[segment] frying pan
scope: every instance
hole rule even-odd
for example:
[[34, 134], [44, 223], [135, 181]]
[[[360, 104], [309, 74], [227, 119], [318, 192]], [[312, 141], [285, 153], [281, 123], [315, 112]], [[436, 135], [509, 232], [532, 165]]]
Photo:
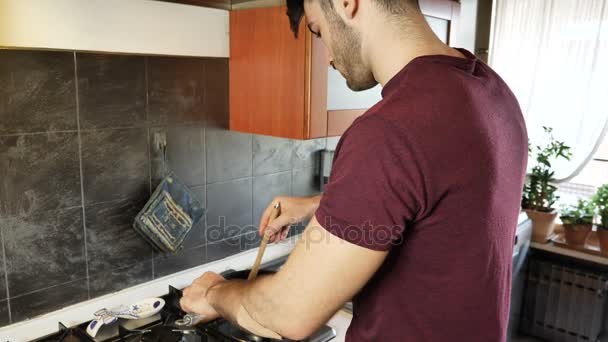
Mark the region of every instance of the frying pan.
[[[250, 270], [248, 269], [246, 270], [237, 271], [231, 270], [225, 271], [225, 272], [221, 274], [225, 279], [230, 280], [247, 280]], [[258, 274], [261, 275], [268, 275], [276, 273], [276, 271], [264, 270], [259, 270]]]

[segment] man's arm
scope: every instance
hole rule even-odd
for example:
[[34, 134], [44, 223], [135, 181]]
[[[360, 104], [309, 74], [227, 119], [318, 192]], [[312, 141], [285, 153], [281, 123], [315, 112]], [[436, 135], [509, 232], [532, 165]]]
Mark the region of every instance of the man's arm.
[[239, 322], [239, 310], [245, 310], [250, 318], [263, 327], [290, 339], [299, 340], [311, 335], [323, 324], [327, 322], [343, 304], [352, 298], [368, 281], [383, 262], [388, 252], [370, 250], [345, 241], [327, 232], [313, 217], [291, 255], [281, 270], [274, 275], [262, 277], [252, 283], [244, 282], [221, 281], [206, 290], [206, 301], [221, 315], [233, 321]]

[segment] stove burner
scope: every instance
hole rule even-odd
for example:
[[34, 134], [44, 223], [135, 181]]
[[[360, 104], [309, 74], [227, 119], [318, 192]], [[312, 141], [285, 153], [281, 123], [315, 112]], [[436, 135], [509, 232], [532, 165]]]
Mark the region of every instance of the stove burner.
[[68, 328], [60, 322], [58, 325], [59, 329], [58, 335], [57, 333], [55, 337], [48, 338], [40, 341], [49, 342], [93, 342], [93, 340], [83, 331], [79, 329]]
[[203, 342], [207, 341], [206, 339], [195, 331], [177, 331], [169, 329], [161, 324], [156, 324], [158, 325], [142, 330], [130, 330], [120, 326], [119, 341], [122, 342], [194, 342]]
[[169, 292], [165, 299], [166, 303], [165, 307], [169, 312], [180, 316], [186, 314], [181, 309], [180, 301], [183, 296], [182, 291], [173, 287], [174, 286], [169, 286]]
[[204, 317], [201, 315], [190, 313], [179, 319], [174, 322], [175, 326], [184, 327], [189, 327], [198, 324]]
[[[121, 320], [109, 326], [104, 326], [95, 339], [91, 338], [85, 331], [89, 321], [70, 329], [59, 323], [59, 332], [50, 336], [35, 341], [41, 342], [154, 342], [243, 342], [276, 341], [250, 334], [224, 319], [219, 319], [208, 323], [189, 326], [177, 326], [178, 321], [183, 319], [186, 314], [180, 307], [179, 302], [182, 296], [182, 291], [170, 286], [168, 295], [162, 296], [166, 303], [159, 315], [140, 320]], [[335, 332], [329, 327], [325, 326], [312, 337], [301, 342], [325, 342], [335, 338]]]

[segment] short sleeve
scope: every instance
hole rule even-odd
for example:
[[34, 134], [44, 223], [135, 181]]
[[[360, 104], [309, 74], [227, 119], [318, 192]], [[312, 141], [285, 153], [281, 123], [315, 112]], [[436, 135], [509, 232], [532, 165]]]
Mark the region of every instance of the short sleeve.
[[409, 223], [413, 222], [420, 207], [421, 173], [414, 159], [411, 147], [403, 133], [380, 118], [370, 116], [359, 118], [343, 135], [337, 147], [329, 182], [325, 188], [320, 204], [315, 216], [322, 227], [339, 238], [366, 248], [385, 251], [402, 242], [404, 230]]

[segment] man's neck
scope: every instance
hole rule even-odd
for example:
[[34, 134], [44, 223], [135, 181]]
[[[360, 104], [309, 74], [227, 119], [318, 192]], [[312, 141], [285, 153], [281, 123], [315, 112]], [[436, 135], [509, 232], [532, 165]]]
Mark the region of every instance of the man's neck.
[[416, 22], [409, 24], [406, 28], [400, 29], [395, 29], [386, 25], [379, 26], [378, 31], [373, 33], [371, 37], [382, 37], [379, 39], [369, 39], [368, 56], [375, 79], [383, 86], [416, 57], [428, 55], [446, 55], [464, 58], [463, 54], [440, 41], [426, 23], [418, 20], [425, 20], [421, 15]]

